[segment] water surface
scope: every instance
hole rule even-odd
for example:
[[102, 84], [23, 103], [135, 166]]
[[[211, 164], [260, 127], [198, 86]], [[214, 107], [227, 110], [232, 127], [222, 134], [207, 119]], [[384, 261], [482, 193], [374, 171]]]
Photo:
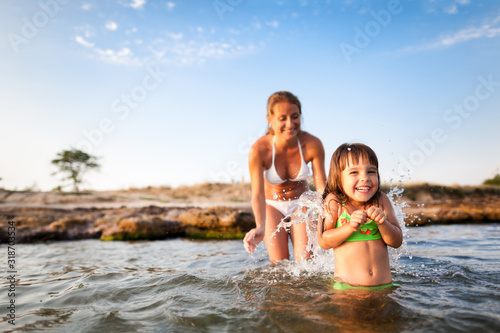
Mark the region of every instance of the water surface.
[[331, 253], [325, 253], [322, 264], [285, 262], [270, 267], [263, 245], [259, 245], [255, 255], [250, 256], [244, 251], [241, 241], [195, 241], [183, 239], [136, 242], [104, 242], [93, 240], [17, 245], [18, 273], [15, 327], [7, 323], [7, 282], [2, 281], [1, 314], [0, 331], [59, 332], [320, 332], [443, 332], [500, 332], [500, 224], [439, 225], [409, 229], [406, 246], [410, 254], [401, 256], [393, 265], [393, 279], [401, 286], [395, 290], [376, 292], [333, 291], [330, 286], [330, 278], [334, 273]]

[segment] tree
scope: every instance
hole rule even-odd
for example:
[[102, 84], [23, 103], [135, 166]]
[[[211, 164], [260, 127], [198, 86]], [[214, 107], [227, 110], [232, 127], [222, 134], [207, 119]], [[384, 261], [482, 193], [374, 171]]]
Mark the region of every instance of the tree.
[[[55, 159], [50, 162], [55, 165], [59, 168], [59, 172], [68, 175], [62, 180], [71, 180], [73, 183], [74, 191], [79, 193], [78, 185], [82, 183], [82, 178], [84, 174], [90, 170], [97, 169], [101, 166], [97, 162], [97, 157], [88, 154], [80, 150], [74, 148], [70, 150], [64, 150], [56, 155], [59, 157]], [[57, 173], [58, 172], [54, 172], [53, 175]]]
[[483, 183], [485, 185], [500, 185], [500, 174], [496, 174], [493, 178], [485, 180]]

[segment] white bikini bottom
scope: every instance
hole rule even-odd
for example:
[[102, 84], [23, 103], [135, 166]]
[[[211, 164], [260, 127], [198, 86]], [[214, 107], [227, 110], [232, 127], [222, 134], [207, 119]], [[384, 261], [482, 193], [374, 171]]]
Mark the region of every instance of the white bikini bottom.
[[267, 205], [273, 207], [283, 214], [284, 217], [291, 215], [298, 207], [298, 205], [299, 199], [292, 200], [288, 201], [279, 201], [267, 199], [265, 201]]

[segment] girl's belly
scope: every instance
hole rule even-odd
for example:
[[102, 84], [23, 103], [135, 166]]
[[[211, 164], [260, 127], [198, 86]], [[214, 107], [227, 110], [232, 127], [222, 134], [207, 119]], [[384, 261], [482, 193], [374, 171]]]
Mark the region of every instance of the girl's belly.
[[393, 280], [390, 272], [390, 268], [388, 252], [386, 244], [380, 239], [376, 240], [346, 242], [335, 249], [335, 264], [334, 277], [339, 280], [350, 285], [369, 286], [373, 286], [387, 284]]

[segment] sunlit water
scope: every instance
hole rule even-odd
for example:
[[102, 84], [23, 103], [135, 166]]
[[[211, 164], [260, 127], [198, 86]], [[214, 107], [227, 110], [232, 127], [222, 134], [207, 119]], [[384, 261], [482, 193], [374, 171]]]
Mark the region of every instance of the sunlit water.
[[[336, 332], [496, 332], [500, 331], [500, 223], [487, 224], [437, 225], [425, 227], [404, 228], [405, 243], [401, 250], [391, 251], [393, 280], [401, 286], [390, 291], [337, 291], [330, 288], [334, 265], [332, 251], [318, 250], [314, 244], [310, 244], [315, 253], [314, 259], [306, 262], [283, 261], [271, 267], [264, 245], [259, 245], [254, 255], [247, 255], [241, 241], [197, 241], [182, 239], [135, 242], [104, 242], [93, 240], [16, 245], [17, 257], [16, 314], [15, 327], [7, 322], [7, 279], [0, 283], [2, 317], [0, 331], [59, 332]], [[306, 214], [315, 214], [315, 198], [309, 200]]]
[[340, 331], [353, 332], [474, 331], [499, 332], [500, 325], [500, 224], [445, 225], [413, 228], [407, 244], [413, 258], [402, 256], [398, 261], [398, 268], [393, 271], [393, 278], [401, 287], [389, 292], [371, 292], [333, 291], [330, 286], [333, 264], [329, 270], [308, 271], [304, 263], [285, 262], [270, 267], [263, 245], [252, 257], [245, 253], [241, 241], [194, 241], [182, 239], [138, 242], [102, 242], [95, 240], [18, 245], [18, 273], [15, 327], [7, 323], [6, 282], [2, 281], [2, 320], [0, 330], [63, 332], [200, 332], [277, 332]]

